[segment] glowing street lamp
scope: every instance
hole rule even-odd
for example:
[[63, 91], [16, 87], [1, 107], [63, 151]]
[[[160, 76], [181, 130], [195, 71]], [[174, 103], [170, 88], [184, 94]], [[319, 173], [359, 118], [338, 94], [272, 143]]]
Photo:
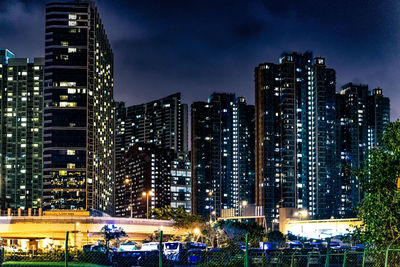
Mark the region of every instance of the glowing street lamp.
[[248, 201], [244, 200], [244, 202], [243, 200], [240, 206], [240, 216], [243, 216], [243, 209], [246, 208], [247, 204], [248, 206]]
[[[302, 219], [307, 217], [308, 215], [308, 211], [304, 209], [302, 210], [300, 210], [294, 214], [294, 215], [299, 217], [300, 223], [302, 220]], [[303, 235], [303, 224], [301, 222], [301, 234]]]
[[131, 180], [127, 178], [124, 181], [124, 182], [126, 185], [130, 185], [130, 209], [129, 207], [130, 211], [130, 216], [132, 219], [133, 215], [133, 192], [131, 182]]
[[148, 192], [144, 192], [143, 191], [142, 196], [147, 198], [147, 203], [146, 207], [147, 211], [146, 216], [148, 220], [149, 218], [149, 195], [150, 197], [153, 196], [153, 192], [151, 191]]
[[301, 218], [306, 218], [308, 215], [308, 211], [306, 210], [303, 210], [299, 211], [299, 217], [301, 221], [303, 219]]
[[194, 230], [194, 234], [197, 235], [201, 234], [200, 233], [200, 229], [199, 228], [195, 228]]

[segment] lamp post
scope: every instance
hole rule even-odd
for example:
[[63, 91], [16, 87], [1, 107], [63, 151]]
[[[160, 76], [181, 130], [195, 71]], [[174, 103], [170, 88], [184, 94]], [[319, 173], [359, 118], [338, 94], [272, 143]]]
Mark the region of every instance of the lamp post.
[[213, 212], [210, 212], [210, 217], [211, 219], [211, 214], [214, 214], [216, 219], [216, 197], [215, 195], [211, 190], [208, 194], [211, 199], [211, 197], [214, 198], [214, 205]]
[[78, 226], [81, 224], [78, 222], [74, 224], [75, 228], [74, 229], [74, 247], [78, 246], [77, 245], [77, 240], [76, 242], [77, 234], [77, 226]]
[[153, 193], [152, 191], [147, 191], [149, 192], [143, 192], [142, 195], [144, 198], [146, 195], [147, 201], [146, 208], [147, 212], [146, 214], [146, 218], [149, 219], [149, 195], [150, 197], [154, 194]]
[[129, 189], [130, 187], [130, 207], [129, 205], [130, 213], [130, 217], [133, 218], [133, 196], [132, 196], [133, 194], [131, 180], [128, 178], [127, 177], [124, 181], [124, 183], [130, 186]]
[[[301, 210], [295, 213], [295, 215], [299, 216], [300, 223], [302, 220], [302, 219], [308, 216], [308, 211], [303, 209], [304, 210]], [[301, 223], [301, 233], [303, 237], [303, 224]]]
[[197, 235], [196, 241], [194, 242], [198, 242], [199, 237], [200, 233], [200, 229], [199, 228], [195, 228], [193, 232], [196, 237]]
[[240, 216], [243, 216], [244, 210], [247, 206], [248, 205], [248, 201], [244, 200], [244, 202], [243, 200], [240, 206], [241, 207], [240, 212]]
[[42, 199], [40, 198], [38, 198], [37, 201], [39, 205], [38, 214], [40, 216], [41, 216], [42, 208]]

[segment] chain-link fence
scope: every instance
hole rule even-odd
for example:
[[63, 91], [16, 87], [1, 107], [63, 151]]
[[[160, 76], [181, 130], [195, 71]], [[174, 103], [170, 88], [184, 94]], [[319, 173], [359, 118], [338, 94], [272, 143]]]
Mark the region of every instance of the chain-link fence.
[[[174, 251], [166, 250], [163, 243], [155, 243], [153, 249], [145, 250], [121, 251], [109, 249], [92, 249], [84, 248], [79, 250], [74, 247], [68, 247], [68, 232], [64, 247], [56, 248], [44, 251], [37, 250], [25, 251], [14, 251], [0, 248], [0, 260], [3, 266], [80, 266], [84, 267], [115, 266], [127, 267], [136, 266], [165, 266], [182, 267], [187, 266], [210, 267], [225, 266], [264, 267], [268, 266], [281, 267], [315, 267], [319, 266], [332, 267], [400, 267], [400, 249], [388, 247], [385, 251], [369, 250], [334, 249], [329, 248], [313, 249], [287, 249], [265, 250], [250, 248], [246, 245], [242, 247], [235, 245], [219, 248], [207, 249], [199, 248]], [[162, 231], [158, 239], [162, 241]]]

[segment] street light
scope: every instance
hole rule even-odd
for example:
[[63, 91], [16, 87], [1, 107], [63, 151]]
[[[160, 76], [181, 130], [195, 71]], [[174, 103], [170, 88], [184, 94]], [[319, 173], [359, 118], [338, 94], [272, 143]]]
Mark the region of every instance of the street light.
[[308, 211], [304, 209], [303, 210], [299, 210], [299, 211], [295, 213], [295, 216], [299, 216], [299, 218], [301, 226], [301, 234], [303, 237], [303, 224], [301, 223], [302, 219], [308, 216]]
[[214, 199], [214, 205], [213, 212], [210, 213], [210, 218], [212, 213], [213, 214], [216, 215], [216, 196], [211, 190], [208, 194], [210, 198], [213, 197]]
[[299, 215], [300, 220], [301, 222], [302, 218], [304, 218], [308, 216], [308, 211], [306, 210], [301, 210], [300, 212], [299, 210]]
[[196, 241], [197, 242], [199, 237], [200, 231], [200, 229], [199, 228], [195, 228], [193, 232], [195, 236], [196, 235], [197, 236]]
[[246, 208], [247, 204], [248, 206], [248, 201], [244, 200], [244, 202], [243, 200], [240, 206], [241, 208], [240, 216], [243, 216], [243, 209]]
[[149, 196], [151, 197], [153, 194], [153, 192], [151, 191], [147, 192], [143, 192], [142, 195], [144, 198], [146, 195], [147, 200], [146, 209], [147, 211], [146, 216], [148, 220], [149, 218]]
[[81, 224], [78, 222], [73, 226], [75, 226], [74, 233], [74, 247], [76, 247], [77, 243], [76, 241], [77, 227]]
[[133, 215], [133, 192], [132, 188], [131, 181], [130, 179], [126, 178], [124, 181], [125, 184], [130, 185], [130, 216], [132, 219]]

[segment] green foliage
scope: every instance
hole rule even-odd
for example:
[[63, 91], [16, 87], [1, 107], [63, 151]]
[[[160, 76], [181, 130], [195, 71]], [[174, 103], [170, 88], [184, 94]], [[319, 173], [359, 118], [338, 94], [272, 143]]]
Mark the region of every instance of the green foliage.
[[101, 229], [101, 233], [106, 243], [107, 252], [108, 254], [109, 246], [109, 242], [112, 240], [117, 240], [117, 241], [122, 237], [126, 237], [127, 235], [125, 231], [120, 227], [115, 227], [114, 225], [110, 226], [108, 225], [104, 225]]
[[218, 221], [213, 227], [219, 230], [219, 234], [220, 244], [229, 245], [233, 243], [244, 242], [245, 240], [246, 233], [248, 233], [249, 237], [248, 241], [250, 246], [257, 247], [259, 246], [259, 242], [263, 240], [264, 234], [264, 228], [258, 224], [254, 222], [248, 222], [226, 221]]
[[166, 206], [162, 208], [157, 208], [152, 210], [151, 213], [152, 216], [157, 219], [172, 220], [176, 221], [175, 222], [175, 226], [178, 228], [193, 228], [201, 226], [202, 222], [202, 220], [200, 216], [195, 215], [191, 213], [187, 213], [183, 208], [183, 207], [174, 208], [169, 206]]
[[274, 231], [272, 231], [267, 234], [268, 241], [271, 242], [284, 243], [286, 239], [285, 235], [281, 232], [276, 230]]
[[365, 163], [365, 167], [356, 175], [360, 182], [361, 189], [364, 193], [365, 197], [359, 205], [358, 210], [358, 216], [362, 221], [362, 225], [356, 228], [354, 236], [358, 241], [369, 245], [373, 245], [379, 248], [384, 248], [391, 244], [400, 245], [400, 193], [396, 183], [400, 173], [400, 122], [396, 121], [387, 126], [383, 139], [383, 144], [382, 148], [371, 151]]

